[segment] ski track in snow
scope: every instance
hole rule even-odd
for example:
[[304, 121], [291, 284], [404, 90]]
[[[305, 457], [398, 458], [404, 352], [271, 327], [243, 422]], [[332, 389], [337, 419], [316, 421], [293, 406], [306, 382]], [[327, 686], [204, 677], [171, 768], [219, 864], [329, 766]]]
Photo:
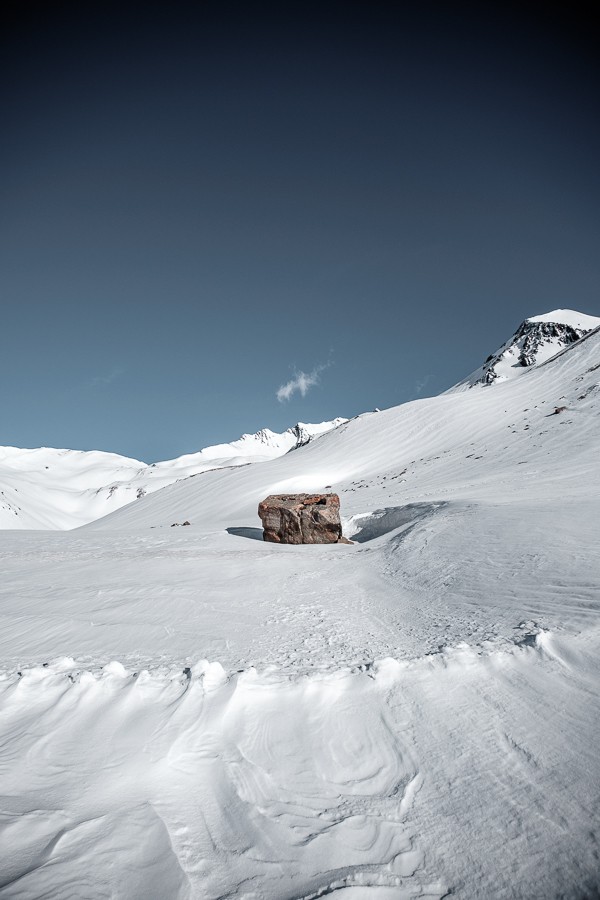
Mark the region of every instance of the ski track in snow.
[[[66, 532], [3, 532], [0, 605], [0, 898], [14, 900], [195, 900], [199, 898], [390, 900], [425, 897], [587, 900], [600, 896], [599, 816], [600, 802], [600, 638], [598, 477], [600, 336], [596, 333], [513, 381], [451, 394], [356, 418], [292, 454], [261, 465], [209, 472], [155, 493], [84, 529]], [[257, 538], [256, 503], [270, 492], [330, 489], [340, 492], [345, 531], [357, 540], [353, 546], [288, 547], [264, 544]]]

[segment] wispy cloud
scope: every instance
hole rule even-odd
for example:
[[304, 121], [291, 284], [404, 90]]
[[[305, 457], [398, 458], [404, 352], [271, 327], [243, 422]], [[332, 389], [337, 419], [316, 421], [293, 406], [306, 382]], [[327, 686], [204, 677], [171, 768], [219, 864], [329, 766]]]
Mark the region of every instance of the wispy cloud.
[[120, 367], [116, 367], [104, 374], [96, 376], [89, 381], [88, 385], [90, 388], [106, 386], [113, 382], [124, 374], [124, 370]]
[[431, 379], [432, 376], [429, 374], [425, 376], [420, 380], [416, 381], [414, 389], [416, 395], [421, 394], [424, 389]]
[[295, 393], [299, 393], [303, 398], [311, 388], [319, 382], [320, 373], [331, 364], [329, 363], [315, 367], [309, 374], [301, 370], [294, 372], [294, 376], [286, 383], [281, 385], [277, 391], [276, 395], [279, 402], [284, 402], [289, 400]]

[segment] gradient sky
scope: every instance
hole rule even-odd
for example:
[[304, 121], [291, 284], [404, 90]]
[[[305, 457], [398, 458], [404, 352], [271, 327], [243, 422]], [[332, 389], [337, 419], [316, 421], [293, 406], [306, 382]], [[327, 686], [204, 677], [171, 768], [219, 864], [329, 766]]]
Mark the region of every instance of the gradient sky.
[[[599, 70], [587, 5], [573, 5], [557, 19], [544, 6], [462, 8], [453, 4], [400, 5], [392, 17], [366, 5], [350, 19], [347, 8], [290, 7], [286, 12], [221, 4], [218, 15], [202, 4], [12, 3], [1, 33], [0, 262], [2, 413], [0, 444], [104, 449], [154, 462], [266, 427], [279, 431], [299, 420], [317, 422], [440, 392], [476, 368], [526, 317], [564, 306], [599, 316]], [[298, 372], [317, 375], [304, 394], [276, 395]]]

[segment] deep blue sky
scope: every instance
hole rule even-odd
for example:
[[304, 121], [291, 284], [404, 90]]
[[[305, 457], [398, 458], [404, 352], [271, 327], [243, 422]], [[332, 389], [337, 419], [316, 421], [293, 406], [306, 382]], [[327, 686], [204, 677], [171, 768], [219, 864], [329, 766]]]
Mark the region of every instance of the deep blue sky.
[[[299, 5], [282, 12], [222, 5], [210, 16], [202, 4], [13, 3], [1, 34], [0, 259], [2, 418], [0, 444], [106, 449], [151, 461], [177, 455], [266, 426], [279, 431], [298, 420], [315, 422], [440, 392], [475, 368], [528, 316], [565, 306], [600, 316], [598, 67], [587, 5], [576, 5], [557, 19], [544, 7], [476, 5], [475, 11], [449, 4], [400, 5], [392, 18], [366, 5], [350, 18], [343, 6], [324, 14]], [[321, 366], [319, 384], [280, 403], [275, 392], [299, 370], [309, 373]]]

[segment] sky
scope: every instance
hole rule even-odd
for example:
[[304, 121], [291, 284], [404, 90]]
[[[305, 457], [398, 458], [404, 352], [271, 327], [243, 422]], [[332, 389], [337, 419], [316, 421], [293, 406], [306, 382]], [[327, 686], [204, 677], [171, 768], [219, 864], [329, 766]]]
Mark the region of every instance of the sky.
[[109, 450], [149, 462], [169, 458], [267, 427], [279, 432], [298, 421], [317, 422], [438, 393], [464, 377], [510, 336], [524, 318], [562, 307], [600, 316], [599, 69], [588, 5], [575, 3], [555, 17], [546, 6], [399, 4], [392, 15], [375, 4], [355, 7], [250, 6], [194, 4], [26, 3], [10, 0], [0, 32], [0, 274], [2, 411], [0, 445]]

